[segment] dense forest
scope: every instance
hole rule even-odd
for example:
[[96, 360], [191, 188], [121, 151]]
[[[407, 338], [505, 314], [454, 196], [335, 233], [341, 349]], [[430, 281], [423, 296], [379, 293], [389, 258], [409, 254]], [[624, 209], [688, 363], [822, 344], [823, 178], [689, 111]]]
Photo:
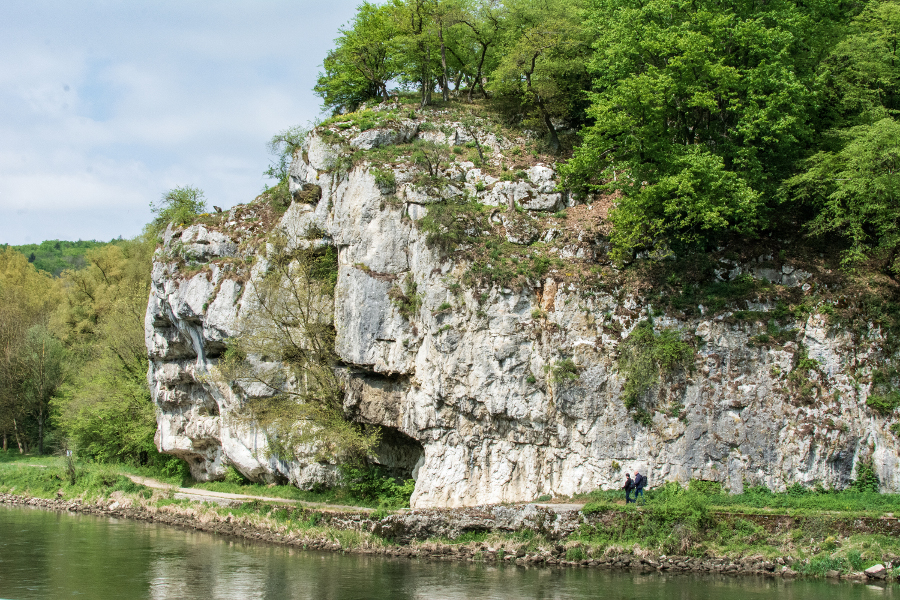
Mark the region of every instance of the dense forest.
[[845, 265], [851, 268], [865, 262], [895, 279], [900, 272], [897, 194], [900, 189], [900, 125], [896, 119], [900, 101], [900, 3], [894, 1], [698, 0], [394, 0], [381, 4], [363, 3], [352, 21], [342, 29], [315, 88], [326, 106], [337, 113], [357, 110], [364, 102], [387, 100], [397, 90], [417, 92], [422, 104], [484, 97], [510, 122], [538, 132], [562, 165], [565, 188], [584, 193], [617, 193], [611, 238], [613, 258], [626, 264], [641, 250], [660, 256], [712, 247], [734, 238], [802, 233], [842, 245]]
[[[60, 276], [64, 270], [77, 270], [86, 267], [88, 263], [85, 255], [87, 251], [106, 245], [107, 243], [94, 240], [82, 241], [47, 240], [37, 244], [30, 244], [11, 246], [11, 248], [25, 255], [37, 270], [46, 272], [56, 277]], [[113, 244], [121, 242], [121, 239], [108, 242]]]
[[[146, 380], [148, 362], [144, 339], [144, 317], [149, 291], [151, 260], [161, 230], [171, 221], [181, 222], [206, 208], [201, 191], [186, 186], [167, 192], [153, 208], [157, 218], [135, 239], [107, 243], [51, 241], [29, 246], [0, 248], [0, 437], [3, 449], [41, 453], [76, 450], [81, 457], [103, 461], [164, 465], [178, 461], [158, 454], [154, 445], [155, 413]], [[60, 264], [69, 264], [56, 277], [53, 273]]]

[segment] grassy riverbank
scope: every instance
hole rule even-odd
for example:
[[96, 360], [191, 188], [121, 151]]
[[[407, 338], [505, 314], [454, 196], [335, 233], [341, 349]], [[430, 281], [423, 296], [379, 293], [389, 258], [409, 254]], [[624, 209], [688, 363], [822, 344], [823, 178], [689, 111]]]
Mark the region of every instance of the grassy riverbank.
[[0, 452], [0, 492], [19, 493], [41, 498], [57, 497], [59, 491], [66, 498], [83, 496], [93, 497], [99, 493], [117, 491], [134, 491], [135, 484], [125, 475], [148, 477], [173, 486], [209, 491], [323, 504], [347, 505], [389, 510], [407, 506], [412, 489], [410, 485], [398, 484], [373, 472], [356, 471], [350, 474], [357, 476], [348, 486], [317, 491], [301, 490], [291, 485], [258, 484], [247, 481], [231, 468], [224, 482], [196, 482], [184, 471], [171, 472], [158, 467], [137, 467], [125, 464], [85, 462], [76, 461], [69, 467], [66, 459], [58, 456], [24, 456], [12, 451]]
[[[426, 535], [409, 539], [390, 534], [406, 516], [382, 507], [375, 512], [322, 510], [303, 506], [278, 505], [257, 500], [220, 505], [175, 498], [172, 490], [154, 490], [135, 483], [122, 473], [156, 477], [177, 486], [185, 483], [180, 476], [127, 467], [92, 463], [75, 465], [74, 480], [65, 460], [58, 457], [26, 457], [0, 452], [0, 493], [61, 503], [78, 501], [80, 506], [109, 506], [113, 501], [144, 514], [168, 515], [164, 522], [188, 526], [193, 522], [206, 523], [210, 532], [236, 535], [249, 530], [256, 539], [331, 550], [394, 552], [416, 555], [452, 555], [474, 560], [632, 567], [668, 568], [663, 557], [683, 557], [671, 568], [710, 571], [722, 561], [734, 565], [734, 573], [763, 569], [787, 575], [848, 576], [880, 563], [888, 567], [888, 579], [900, 578], [900, 522], [893, 515], [900, 512], [900, 496], [853, 490], [834, 492], [794, 489], [780, 494], [756, 488], [733, 496], [706, 482], [693, 482], [685, 489], [672, 483], [647, 493], [643, 505], [623, 505], [620, 493], [597, 491], [569, 501], [586, 503], [579, 513], [565, 517], [549, 510], [543, 520], [514, 532], [452, 526], [466, 509], [417, 512], [418, 517], [450, 523], [447, 535]], [[313, 494], [288, 486], [266, 486], [224, 482], [215, 484], [195, 484], [193, 488], [315, 502], [348, 504], [347, 489]], [[556, 535], [553, 523], [567, 526], [562, 537]]]

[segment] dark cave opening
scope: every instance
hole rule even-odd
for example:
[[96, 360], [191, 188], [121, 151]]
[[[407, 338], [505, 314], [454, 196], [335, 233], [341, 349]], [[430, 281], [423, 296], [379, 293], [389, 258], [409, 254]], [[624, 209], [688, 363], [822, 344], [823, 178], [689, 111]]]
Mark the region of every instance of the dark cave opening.
[[387, 475], [399, 479], [416, 479], [416, 472], [424, 458], [424, 447], [419, 441], [394, 427], [386, 426], [381, 426], [381, 440], [375, 452], [375, 459], [370, 459], [371, 463], [380, 466], [385, 469]]

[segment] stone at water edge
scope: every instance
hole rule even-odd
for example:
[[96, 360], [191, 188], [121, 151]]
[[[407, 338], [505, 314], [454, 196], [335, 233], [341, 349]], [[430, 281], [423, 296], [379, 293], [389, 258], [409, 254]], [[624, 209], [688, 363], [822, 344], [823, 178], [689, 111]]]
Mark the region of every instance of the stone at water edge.
[[839, 571], [835, 570], [829, 570], [825, 573], [825, 577], [831, 579], [836, 579], [840, 578], [840, 574]]
[[883, 564], [877, 564], [865, 570], [865, 573], [867, 577], [875, 579], [884, 579], [886, 576], [886, 570]]

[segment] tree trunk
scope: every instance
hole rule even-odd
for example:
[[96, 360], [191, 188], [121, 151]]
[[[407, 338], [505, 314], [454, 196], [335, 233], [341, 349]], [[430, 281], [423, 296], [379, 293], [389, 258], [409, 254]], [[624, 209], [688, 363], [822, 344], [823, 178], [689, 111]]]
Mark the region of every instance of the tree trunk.
[[8, 451], [8, 437], [6, 432], [4, 432], [3, 436], [3, 440], [2, 447], [4, 452]]
[[477, 83], [477, 85], [481, 85], [482, 93], [487, 97], [486, 93], [484, 90], [483, 84], [481, 84], [482, 78], [482, 71], [486, 56], [488, 45], [482, 44], [482, 50], [479, 62], [475, 79], [472, 85], [469, 89], [468, 96], [468, 102], [473, 102], [473, 92]]
[[442, 98], [444, 102], [449, 102], [449, 79], [446, 55], [446, 47], [443, 36], [443, 25], [441, 24], [438, 30], [441, 49], [441, 56], [443, 76], [442, 83]]
[[22, 441], [19, 434], [16, 420], [13, 418], [14, 432], [18, 448], [20, 454], [24, 454], [25, 452]]
[[550, 147], [554, 154], [559, 152], [560, 145], [558, 136], [549, 114], [540, 95], [533, 90], [531, 80], [531, 73], [526, 72], [525, 75], [528, 88], [535, 98], [537, 104], [543, 119], [550, 133]]

